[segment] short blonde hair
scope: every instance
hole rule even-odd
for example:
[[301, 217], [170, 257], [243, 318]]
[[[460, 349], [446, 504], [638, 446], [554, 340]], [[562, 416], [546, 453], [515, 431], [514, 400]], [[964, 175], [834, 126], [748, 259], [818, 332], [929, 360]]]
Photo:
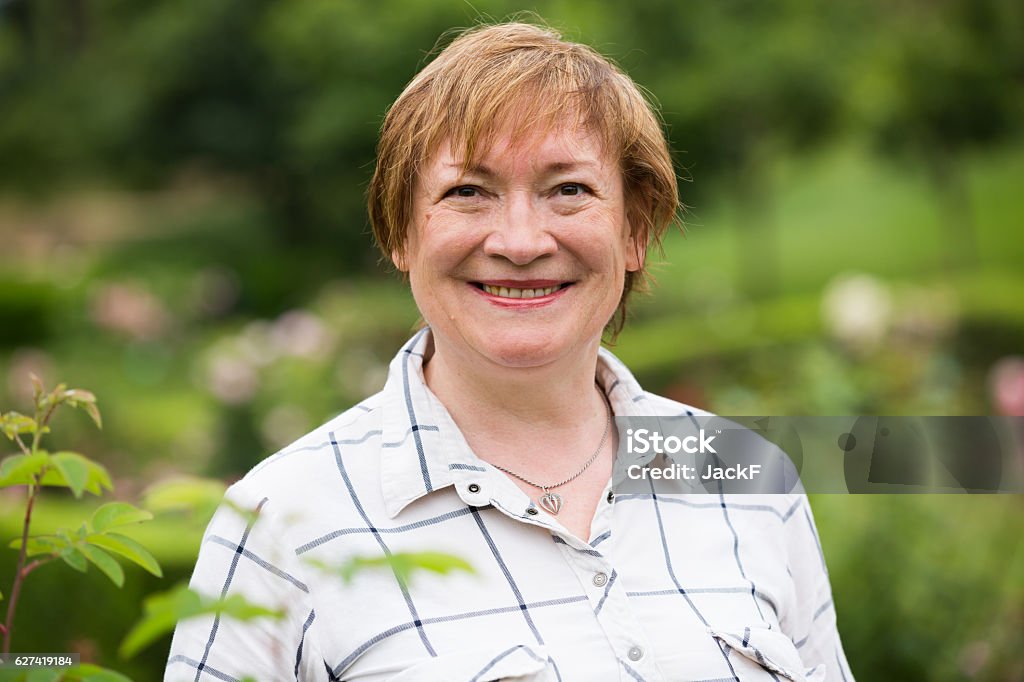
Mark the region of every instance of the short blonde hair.
[[[599, 137], [608, 153], [618, 157], [623, 176], [627, 217], [637, 248], [660, 245], [663, 234], [680, 210], [676, 178], [660, 119], [637, 85], [613, 63], [586, 45], [566, 41], [552, 29], [522, 22], [480, 26], [463, 32], [414, 77], [388, 111], [381, 129], [375, 172], [368, 189], [368, 212], [377, 243], [387, 259], [403, 251], [412, 217], [415, 185], [419, 170], [446, 140], [468, 165], [478, 162], [482, 146], [503, 126], [514, 125], [513, 135], [537, 128], [550, 129], [566, 124], [566, 117], [572, 117]], [[627, 272], [619, 306], [610, 323], [613, 335], [622, 328], [629, 292], [645, 288], [649, 277], [645, 263], [639, 272]]]

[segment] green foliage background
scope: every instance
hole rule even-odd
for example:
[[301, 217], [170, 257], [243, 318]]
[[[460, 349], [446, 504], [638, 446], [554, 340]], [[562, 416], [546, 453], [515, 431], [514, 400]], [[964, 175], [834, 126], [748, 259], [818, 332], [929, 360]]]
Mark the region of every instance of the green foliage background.
[[[381, 386], [389, 358], [417, 321], [415, 307], [401, 282], [380, 265], [368, 234], [363, 198], [382, 114], [446, 29], [527, 9], [615, 59], [660, 102], [682, 178], [686, 231], [669, 236], [654, 295], [634, 302], [632, 320], [614, 348], [648, 388], [723, 414], [987, 414], [1014, 410], [994, 397], [1007, 361], [1024, 352], [1024, 137], [1024, 6], [1010, 0], [815, 2], [811, 0], [649, 0], [630, 4], [591, 0], [358, 3], [342, 0], [246, 1], [6, 0], [0, 3], [0, 402], [5, 410], [25, 406], [28, 371], [95, 391], [105, 411], [102, 434], [59, 416], [54, 440], [104, 461], [125, 498], [177, 472], [236, 478], [265, 456]], [[847, 653], [859, 679], [1024, 680], [1024, 518], [1020, 497], [814, 497]], [[203, 522], [164, 517], [136, 531], [166, 569], [164, 581], [130, 570], [124, 589], [50, 566], [28, 580], [15, 646], [23, 650], [79, 650], [140, 680], [159, 677], [167, 643], [125, 663], [116, 659], [117, 642], [139, 614], [142, 595], [188, 576]], [[81, 513], [75, 503], [47, 490], [34, 525], [41, 530]], [[0, 496], [2, 538], [17, 535], [17, 497]], [[0, 561], [0, 585], [9, 585], [14, 552]]]

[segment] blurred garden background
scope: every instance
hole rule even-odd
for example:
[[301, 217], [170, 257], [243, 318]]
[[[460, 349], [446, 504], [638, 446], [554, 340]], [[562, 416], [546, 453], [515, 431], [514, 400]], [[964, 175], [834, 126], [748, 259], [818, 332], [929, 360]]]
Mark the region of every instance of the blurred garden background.
[[[566, 34], [616, 59], [660, 104], [680, 171], [686, 228], [668, 236], [653, 295], [635, 301], [632, 320], [613, 348], [649, 389], [724, 415], [919, 415], [1024, 414], [1024, 8], [1018, 0], [691, 0], [552, 0], [527, 6], [496, 0], [358, 3], [347, 0], [0, 0], [0, 411], [30, 409], [30, 373], [95, 391], [105, 418], [102, 432], [70, 411], [54, 423], [55, 446], [72, 447], [106, 464], [120, 499], [135, 500], [153, 483], [187, 474], [234, 481], [261, 459], [382, 386], [388, 361], [418, 320], [410, 295], [373, 248], [363, 203], [382, 115], [445, 31], [530, 8]], [[816, 496], [812, 499], [832, 577], [840, 628], [853, 671], [862, 680], [1024, 680], [1024, 504], [1019, 496]], [[163, 580], [132, 569], [120, 591], [98, 574], [47, 565], [26, 581], [14, 639], [15, 651], [72, 651], [141, 680], [160, 679], [169, 638], [124, 661], [117, 644], [140, 615], [143, 596], [189, 576], [206, 517], [163, 515], [133, 532], [162, 562]], [[47, 489], [37, 506], [34, 529], [66, 524], [98, 503]], [[18, 537], [25, 488], [0, 490], [0, 541]], [[8, 593], [17, 553], [3, 549], [0, 589]]]

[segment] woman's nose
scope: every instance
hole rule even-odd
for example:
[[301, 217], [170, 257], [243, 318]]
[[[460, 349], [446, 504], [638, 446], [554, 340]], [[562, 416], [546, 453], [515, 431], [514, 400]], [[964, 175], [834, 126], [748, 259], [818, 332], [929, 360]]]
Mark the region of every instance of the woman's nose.
[[509, 196], [505, 202], [483, 246], [486, 255], [504, 258], [516, 265], [526, 265], [541, 257], [554, 254], [558, 247], [557, 242], [551, 233], [545, 216], [531, 197], [516, 193]]

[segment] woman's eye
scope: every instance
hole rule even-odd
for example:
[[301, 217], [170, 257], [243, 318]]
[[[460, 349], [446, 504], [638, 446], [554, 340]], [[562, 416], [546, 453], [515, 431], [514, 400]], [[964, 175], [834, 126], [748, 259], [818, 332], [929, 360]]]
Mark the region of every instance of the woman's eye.
[[577, 196], [582, 194], [587, 190], [584, 186], [578, 183], [565, 183], [559, 186], [559, 194], [563, 196]]
[[479, 191], [477, 187], [471, 186], [460, 186], [449, 189], [445, 196], [452, 196], [464, 198], [472, 198], [479, 195]]

